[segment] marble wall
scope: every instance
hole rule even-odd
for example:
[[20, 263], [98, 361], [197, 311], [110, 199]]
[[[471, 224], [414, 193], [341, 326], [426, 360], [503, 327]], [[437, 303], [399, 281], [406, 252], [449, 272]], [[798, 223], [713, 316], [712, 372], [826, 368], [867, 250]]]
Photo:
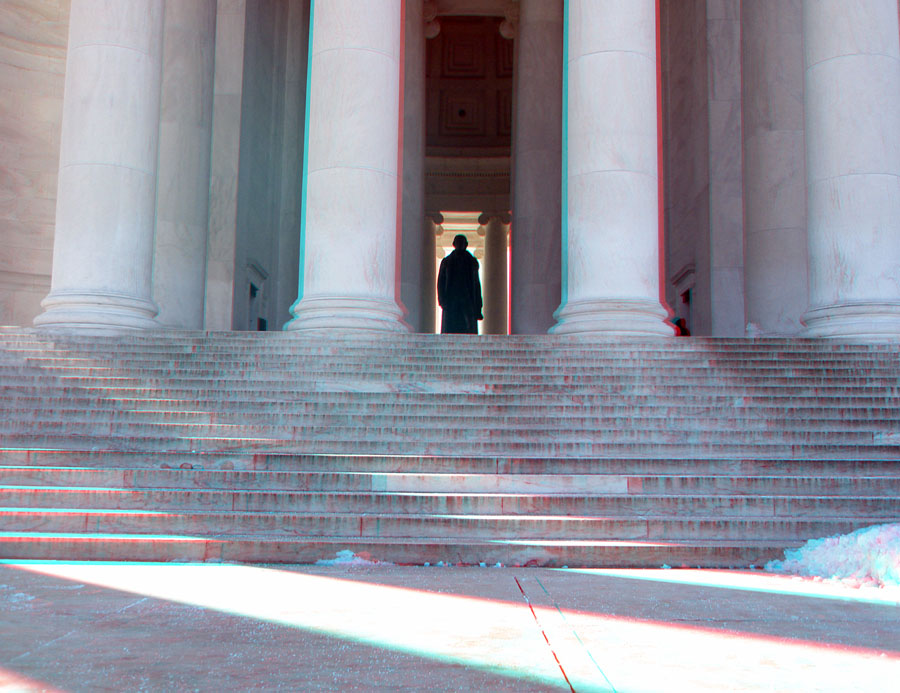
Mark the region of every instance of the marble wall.
[[[237, 226], [235, 255], [232, 329], [256, 331], [260, 319], [267, 320], [271, 295], [276, 280], [276, 263], [277, 235], [276, 212], [280, 202], [280, 157], [283, 123], [279, 116], [283, 109], [283, 92], [280, 86], [284, 80], [286, 36], [285, 32], [287, 3], [276, 0], [256, 0], [247, 4], [244, 51], [244, 82], [243, 86], [237, 207]], [[251, 296], [251, 283], [257, 288], [256, 296]]]
[[804, 113], [802, 11], [802, 0], [754, 0], [742, 4], [744, 169], [745, 275], [747, 321], [751, 333], [791, 335], [802, 330], [801, 317], [809, 306]]
[[710, 255], [711, 333], [717, 336], [743, 336], [746, 326], [744, 303], [742, 143], [741, 101], [742, 97], [740, 0], [707, 0], [707, 44], [709, 105]]
[[159, 311], [156, 319], [162, 326], [185, 329], [202, 329], [204, 325], [204, 304], [206, 277], [206, 263], [215, 48], [216, 0], [166, 0], [163, 59], [163, 78], [160, 109], [158, 181], [152, 295]]
[[233, 295], [237, 223], [237, 194], [240, 145], [242, 92], [243, 86], [246, 0], [219, 0], [217, 5], [215, 71], [213, 105], [213, 118], [205, 304], [204, 313], [205, 328], [211, 330], [232, 330]]
[[[661, 52], [663, 79], [663, 172], [665, 184], [664, 214], [665, 218], [665, 262], [666, 300], [677, 316], [686, 318], [693, 334], [710, 334], [712, 329], [711, 314], [709, 225], [710, 221], [709, 172], [709, 122], [707, 66], [708, 62], [706, 8], [706, 0], [663, 0], [661, 4]], [[690, 294], [690, 305], [682, 302], [681, 294]]]
[[[263, 319], [267, 329], [278, 329], [288, 320], [290, 303], [279, 305], [280, 266], [281, 206], [291, 200], [282, 200], [283, 193], [290, 198], [299, 196], [300, 180], [298, 175], [293, 186], [283, 189], [282, 183], [285, 130], [293, 130], [293, 149], [297, 148], [297, 133], [303, 129], [296, 101], [296, 89], [292, 90], [294, 122], [285, 123], [288, 30], [291, 4], [290, 0], [258, 0], [247, 4], [245, 33], [239, 170], [238, 177], [232, 330], [259, 330]], [[295, 250], [293, 259], [294, 273], [288, 280], [296, 290], [299, 258]], [[299, 215], [296, 215], [296, 227], [284, 230], [299, 239]], [[251, 282], [257, 288], [256, 296], [252, 296]]]
[[299, 295], [301, 196], [302, 163], [305, 143], [304, 125], [306, 104], [309, 25], [309, 0], [291, 0], [288, 7], [284, 81], [284, 96], [282, 118], [281, 177], [281, 192], [278, 221], [277, 258], [278, 281], [273, 294], [275, 305], [272, 309], [275, 323], [269, 329], [281, 329], [282, 325], [290, 319], [290, 308]]
[[41, 310], [40, 301], [49, 293], [52, 254], [69, 8], [69, 0], [4, 0], [0, 5], [0, 324], [29, 325]]
[[686, 318], [693, 335], [737, 336], [744, 334], [745, 323], [743, 263], [743, 168], [741, 106], [742, 100], [740, 0], [665, 0], [661, 3], [665, 201], [666, 299], [676, 317]]

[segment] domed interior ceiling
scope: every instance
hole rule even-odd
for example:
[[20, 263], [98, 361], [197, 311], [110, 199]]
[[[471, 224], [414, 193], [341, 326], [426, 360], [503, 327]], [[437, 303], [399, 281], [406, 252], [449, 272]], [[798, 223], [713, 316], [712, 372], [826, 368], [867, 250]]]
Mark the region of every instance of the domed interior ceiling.
[[514, 43], [500, 35], [501, 17], [441, 17], [439, 35], [427, 42], [426, 74], [427, 86], [427, 152], [429, 156], [508, 156], [511, 142]]

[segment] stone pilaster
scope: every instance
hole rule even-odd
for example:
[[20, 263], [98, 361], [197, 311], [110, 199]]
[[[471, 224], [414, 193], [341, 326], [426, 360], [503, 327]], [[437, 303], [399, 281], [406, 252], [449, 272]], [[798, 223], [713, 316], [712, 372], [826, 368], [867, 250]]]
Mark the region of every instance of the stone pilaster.
[[154, 328], [157, 308], [151, 299], [151, 282], [156, 191], [164, 12], [165, 0], [71, 0], [51, 291], [42, 303], [44, 310], [35, 320], [35, 325], [82, 330], [108, 330]]
[[483, 334], [497, 334], [502, 335], [508, 333], [508, 263], [509, 245], [508, 241], [509, 215], [487, 214], [480, 216], [479, 223], [484, 230], [485, 242], [485, 254], [483, 272], [484, 315]]
[[442, 216], [438, 214], [425, 216], [423, 229], [425, 241], [422, 248], [423, 255], [421, 260], [423, 267], [422, 281], [423, 289], [421, 297], [422, 315], [422, 332], [433, 334], [436, 330], [436, 318], [437, 302], [436, 291], [437, 269], [436, 262], [437, 246], [436, 241], [440, 231], [439, 225], [442, 221]]
[[751, 330], [767, 334], [796, 335], [802, 328], [800, 319], [808, 306], [808, 291], [803, 91], [802, 0], [754, 0], [741, 5], [743, 73], [744, 211], [746, 317]]
[[563, 0], [521, 0], [516, 36], [515, 99], [513, 158], [513, 221], [511, 251], [511, 333], [516, 334], [545, 334], [554, 324], [553, 314], [561, 302], [561, 187], [547, 182], [561, 180], [563, 41]]
[[289, 330], [334, 329], [405, 331], [397, 301], [398, 165], [402, 45], [402, 0], [323, 0], [313, 1], [312, 14], [311, 82], [309, 86], [308, 159], [304, 221], [303, 278], [302, 296], [292, 309], [295, 318], [285, 327]]
[[810, 310], [804, 315], [808, 336], [870, 338], [900, 338], [900, 32], [898, 28], [898, 9], [896, 0], [858, 0], [850, 12], [843, 0], [804, 0], [803, 9], [805, 64], [805, 112], [808, 190], [808, 222], [810, 277]]
[[667, 312], [660, 303], [658, 133], [656, 30], [656, 0], [573, 0], [567, 4], [568, 41], [565, 103], [567, 108], [564, 174], [566, 178], [565, 284], [562, 304], [556, 314], [555, 333], [587, 333], [634, 336], [672, 336], [674, 331], [666, 322]]

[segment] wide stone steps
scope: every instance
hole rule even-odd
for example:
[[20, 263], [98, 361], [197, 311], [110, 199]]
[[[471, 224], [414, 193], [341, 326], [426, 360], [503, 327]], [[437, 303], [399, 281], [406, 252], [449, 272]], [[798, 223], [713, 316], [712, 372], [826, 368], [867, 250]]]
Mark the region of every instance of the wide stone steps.
[[900, 519], [900, 350], [894, 345], [867, 345], [806, 340], [604, 340], [550, 337], [304, 336], [180, 333], [82, 337], [0, 328], [0, 394], [7, 404], [0, 425], [0, 557], [142, 560], [210, 560], [312, 562], [345, 549], [400, 563], [503, 563], [509, 565], [682, 565], [726, 566], [758, 564], [809, 538]]

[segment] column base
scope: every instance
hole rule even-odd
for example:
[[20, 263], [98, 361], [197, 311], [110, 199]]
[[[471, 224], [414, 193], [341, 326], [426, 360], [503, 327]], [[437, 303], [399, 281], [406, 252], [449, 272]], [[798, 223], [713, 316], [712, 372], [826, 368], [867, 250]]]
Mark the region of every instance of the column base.
[[817, 338], [841, 338], [871, 341], [900, 340], [900, 303], [854, 302], [811, 308], [801, 319], [807, 328], [799, 336]]
[[34, 326], [42, 328], [49, 328], [80, 332], [113, 332], [160, 329], [160, 324], [153, 319], [158, 313], [158, 307], [151, 301], [125, 295], [94, 293], [68, 293], [52, 292], [40, 303], [45, 311], [34, 319]]
[[379, 299], [348, 297], [304, 297], [291, 308], [294, 318], [283, 327], [284, 331], [339, 330], [391, 332], [398, 333], [409, 332], [409, 328], [402, 320], [402, 312], [394, 301]]
[[550, 329], [550, 334], [594, 334], [608, 336], [648, 337], [673, 337], [675, 332], [673, 327], [667, 323], [668, 313], [658, 302], [641, 299], [597, 299], [568, 302], [553, 314], [558, 323]]

